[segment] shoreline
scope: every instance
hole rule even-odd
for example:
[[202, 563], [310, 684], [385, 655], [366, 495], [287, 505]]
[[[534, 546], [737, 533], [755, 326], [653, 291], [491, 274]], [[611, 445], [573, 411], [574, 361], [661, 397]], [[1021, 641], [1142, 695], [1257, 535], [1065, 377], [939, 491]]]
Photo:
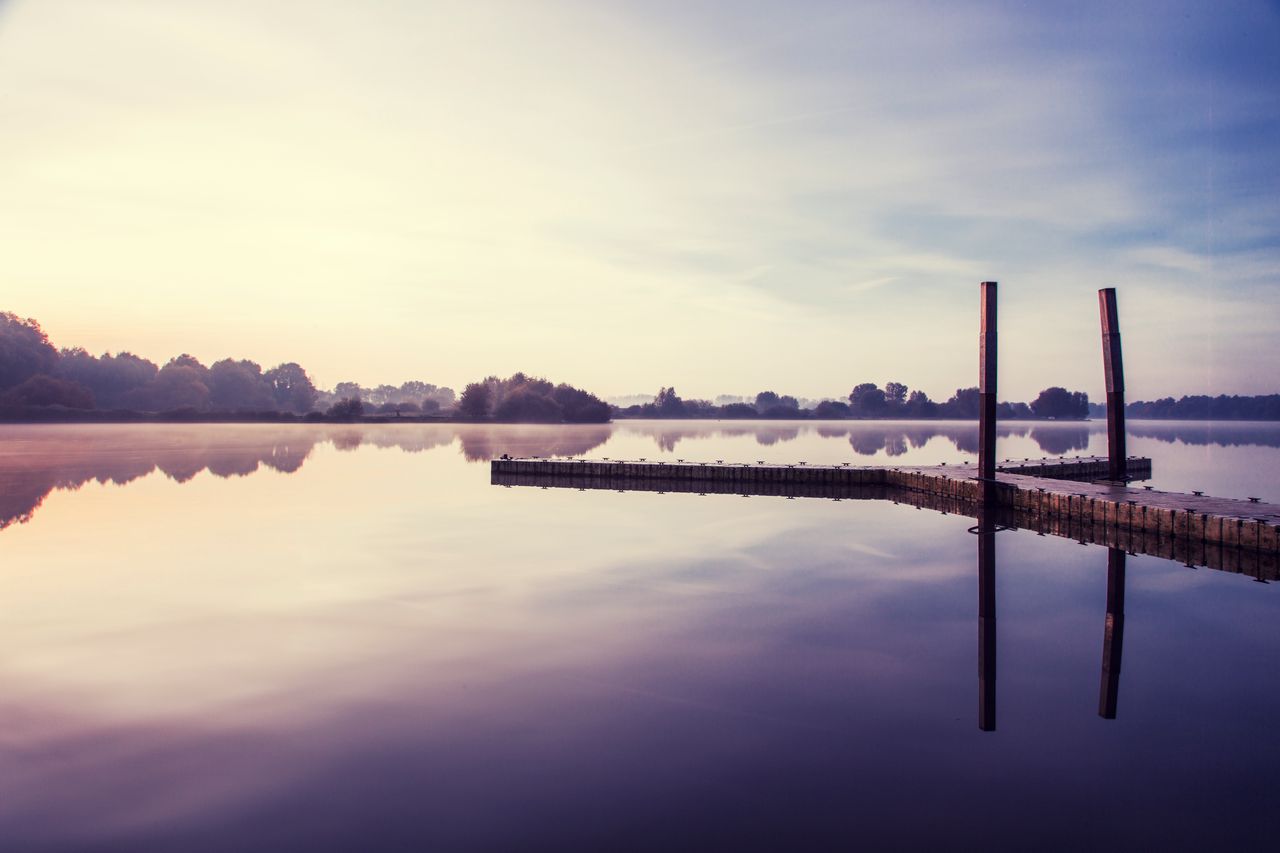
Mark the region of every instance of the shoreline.
[[[351, 418], [337, 417], [318, 412], [302, 415], [280, 412], [264, 412], [260, 413], [175, 411], [154, 413], [116, 410], [84, 410], [28, 411], [18, 413], [0, 412], [0, 425], [127, 424], [432, 424], [594, 426], [625, 422], [702, 423], [812, 424], [931, 423], [977, 423], [977, 419], [953, 418], [775, 418], [649, 418], [621, 416], [607, 421], [559, 422], [474, 419], [445, 415], [407, 415], [377, 414]], [[1130, 421], [1166, 423], [1233, 423], [1280, 424], [1280, 420], [1264, 420], [1241, 418], [1173, 418], [1129, 417]], [[1105, 422], [1105, 418], [1059, 419], [1033, 417], [1001, 419], [998, 424], [1085, 425], [1095, 422]]]

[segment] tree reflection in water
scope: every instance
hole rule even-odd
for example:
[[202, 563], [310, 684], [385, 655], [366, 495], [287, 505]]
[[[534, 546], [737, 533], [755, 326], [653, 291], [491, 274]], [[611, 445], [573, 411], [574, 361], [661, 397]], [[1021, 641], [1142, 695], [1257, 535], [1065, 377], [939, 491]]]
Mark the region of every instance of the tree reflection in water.
[[610, 426], [570, 427], [507, 425], [430, 424], [373, 426], [173, 425], [65, 427], [61, 426], [12, 427], [0, 432], [0, 529], [28, 521], [54, 488], [74, 491], [91, 482], [123, 485], [158, 471], [178, 483], [186, 483], [204, 471], [221, 478], [247, 476], [264, 467], [284, 474], [298, 472], [317, 446], [328, 444], [340, 452], [353, 452], [365, 445], [414, 453], [459, 443], [463, 457], [472, 462], [485, 462], [502, 454], [530, 456], [575, 455], [586, 453], [607, 441], [611, 434]]
[[[182, 484], [206, 470], [216, 477], [246, 476], [264, 468], [287, 474], [299, 470], [317, 446], [327, 444], [344, 453], [368, 446], [414, 453], [456, 444], [467, 462], [482, 463], [499, 456], [582, 456], [600, 447], [614, 437], [638, 436], [652, 442], [660, 452], [674, 453], [683, 441], [748, 437], [761, 447], [782, 447], [805, 436], [847, 442], [855, 455], [869, 457], [882, 453], [894, 459], [940, 438], [962, 453], [977, 453], [977, 425], [966, 422], [894, 421], [792, 422], [648, 421], [625, 420], [610, 424], [573, 426], [504, 424], [286, 425], [193, 425], [7, 426], [0, 429], [0, 528], [27, 521], [54, 488], [74, 490], [89, 482], [124, 484], [157, 471]], [[1130, 435], [1192, 445], [1280, 447], [1280, 428], [1270, 424], [1129, 422]], [[1070, 423], [1012, 423], [999, 426], [1000, 438], [1029, 438], [1046, 455], [1059, 456], [1089, 448], [1090, 426]]]

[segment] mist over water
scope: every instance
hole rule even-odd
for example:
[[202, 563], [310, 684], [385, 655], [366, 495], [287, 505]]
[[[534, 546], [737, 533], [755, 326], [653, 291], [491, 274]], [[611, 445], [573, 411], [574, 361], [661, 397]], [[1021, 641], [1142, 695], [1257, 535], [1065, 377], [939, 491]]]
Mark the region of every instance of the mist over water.
[[[1276, 735], [1280, 603], [1273, 584], [1144, 557], [1129, 557], [1117, 719], [1099, 718], [1108, 551], [1021, 530], [997, 535], [997, 730], [980, 732], [975, 547], [968, 519], [883, 503], [499, 488], [489, 485], [487, 459], [508, 455], [922, 465], [973, 460], [973, 424], [632, 422], [582, 427], [477, 425], [0, 427], [0, 555], [7, 604], [0, 625], [0, 848], [5, 850], [658, 849], [989, 846], [999, 849], [1124, 847], [1270, 849], [1277, 823], [1269, 792], [1280, 749]], [[1263, 424], [1131, 424], [1130, 452], [1153, 457], [1157, 486], [1279, 500], [1280, 428]], [[1103, 424], [1009, 424], [1000, 435], [1002, 458], [1104, 452]]]
[[[622, 421], [614, 424], [566, 426], [554, 425], [424, 424], [352, 426], [246, 424], [206, 425], [68, 425], [0, 426], [0, 528], [28, 520], [54, 489], [75, 490], [91, 482], [122, 485], [157, 472], [180, 484], [205, 471], [220, 478], [243, 476], [266, 470], [284, 473], [298, 472], [318, 448], [347, 452], [368, 446], [417, 453], [447, 446], [469, 462], [484, 463], [500, 455], [676, 459], [822, 463], [846, 461], [867, 465], [973, 464], [977, 457], [977, 429], [975, 423], [902, 421], [776, 422]], [[1130, 453], [1157, 459], [1154, 484], [1174, 491], [1200, 490], [1226, 497], [1256, 497], [1280, 502], [1280, 488], [1272, 474], [1280, 464], [1280, 423], [1130, 422]], [[1104, 422], [1011, 424], [999, 427], [998, 453], [1003, 458], [1106, 454]]]

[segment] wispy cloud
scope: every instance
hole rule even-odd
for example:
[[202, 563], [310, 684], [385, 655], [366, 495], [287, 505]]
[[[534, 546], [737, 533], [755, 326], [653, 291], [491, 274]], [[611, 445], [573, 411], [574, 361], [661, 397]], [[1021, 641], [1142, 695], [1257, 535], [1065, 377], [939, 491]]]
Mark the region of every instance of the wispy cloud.
[[1139, 331], [1130, 342], [1134, 394], [1274, 390], [1236, 365], [1280, 355], [1257, 329], [1279, 316], [1280, 224], [1280, 69], [1277, 13], [1267, 4], [1033, 7], [1004, 3], [647, 3], [310, 4], [303, 18], [268, 3], [27, 1], [8, 5], [0, 19], [0, 110], [15, 119], [0, 141], [0, 259], [10, 308], [42, 318], [59, 341], [166, 356], [180, 350], [304, 361], [324, 381], [381, 381], [387, 364], [419, 366], [425, 378], [456, 384], [483, 373], [534, 369], [611, 394], [678, 382], [690, 394], [761, 385], [812, 396], [839, 393], [853, 382], [898, 377], [938, 395], [971, 381], [975, 282], [1002, 281], [1008, 357], [1001, 380], [1010, 397], [1029, 397], [1050, 381], [1100, 392], [1093, 290], [1117, 284], [1132, 329], [1158, 321], [1180, 352]]

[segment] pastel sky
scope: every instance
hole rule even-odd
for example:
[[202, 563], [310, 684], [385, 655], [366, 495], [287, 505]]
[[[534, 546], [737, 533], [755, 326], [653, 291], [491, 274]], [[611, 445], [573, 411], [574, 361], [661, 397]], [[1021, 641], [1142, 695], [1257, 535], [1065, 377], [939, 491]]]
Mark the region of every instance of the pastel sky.
[[0, 5], [0, 308], [39, 319], [57, 344], [132, 351], [162, 362], [176, 353], [303, 363], [323, 388], [348, 379], [370, 384], [418, 379], [457, 387], [489, 373], [534, 372], [611, 396], [675, 385], [683, 397], [773, 390], [804, 396], [842, 396], [855, 382], [899, 380], [939, 398], [977, 381], [977, 282], [1001, 282], [1001, 398], [1028, 399], [1052, 383], [1103, 396], [1096, 288], [1118, 286], [1130, 397], [1280, 391], [1280, 6], [1273, 2], [1158, 3], [666, 2], [486, 2], [267, 2], [263, 0], [14, 0]]

